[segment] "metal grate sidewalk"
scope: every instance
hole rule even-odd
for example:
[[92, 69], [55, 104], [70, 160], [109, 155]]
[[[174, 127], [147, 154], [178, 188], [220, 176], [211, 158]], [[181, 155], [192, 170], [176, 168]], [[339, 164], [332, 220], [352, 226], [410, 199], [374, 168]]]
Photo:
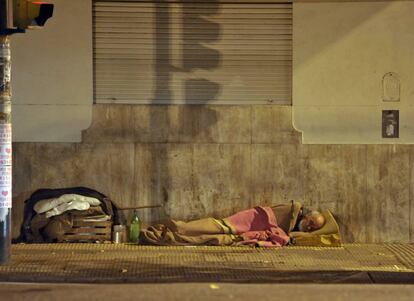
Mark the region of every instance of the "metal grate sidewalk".
[[42, 244], [40, 245], [13, 245], [12, 265], [0, 267], [0, 281], [31, 282], [117, 283], [157, 283], [180, 282], [236, 282], [259, 283], [371, 283], [375, 282], [388, 283], [414, 283], [414, 246], [409, 244], [405, 245], [392, 245], [380, 244], [370, 245], [348, 244], [341, 248], [291, 247], [268, 249], [241, 247], [164, 247], [129, 245], [95, 244]]

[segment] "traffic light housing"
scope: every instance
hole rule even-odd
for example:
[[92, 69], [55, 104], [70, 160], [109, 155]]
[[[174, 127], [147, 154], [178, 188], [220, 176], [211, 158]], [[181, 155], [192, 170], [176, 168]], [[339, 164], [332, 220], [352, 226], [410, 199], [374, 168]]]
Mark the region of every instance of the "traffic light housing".
[[13, 24], [15, 28], [22, 30], [43, 27], [48, 19], [52, 17], [53, 13], [54, 5], [44, 2], [37, 1], [17, 0], [13, 0]]

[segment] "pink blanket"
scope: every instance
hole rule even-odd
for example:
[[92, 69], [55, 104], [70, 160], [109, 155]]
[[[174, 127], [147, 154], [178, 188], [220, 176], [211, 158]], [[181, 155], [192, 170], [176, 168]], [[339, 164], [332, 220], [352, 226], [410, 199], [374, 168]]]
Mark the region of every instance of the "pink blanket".
[[233, 234], [239, 235], [244, 239], [239, 244], [250, 245], [257, 245], [267, 247], [285, 246], [289, 241], [289, 237], [277, 224], [276, 218], [271, 207], [255, 207], [255, 208], [242, 211], [222, 220], [231, 230]]

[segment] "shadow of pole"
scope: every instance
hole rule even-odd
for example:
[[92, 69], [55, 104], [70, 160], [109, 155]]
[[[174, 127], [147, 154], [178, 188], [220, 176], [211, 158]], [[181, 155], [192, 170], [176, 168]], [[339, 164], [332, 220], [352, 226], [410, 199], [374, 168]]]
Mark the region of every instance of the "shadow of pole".
[[[172, 67], [170, 62], [171, 52], [170, 34], [171, 30], [170, 26], [171, 20], [170, 14], [171, 4], [166, 1], [155, 2], [154, 31], [154, 42], [155, 52], [153, 66], [154, 64], [154, 96], [149, 110], [150, 118], [149, 124], [151, 129], [160, 127], [160, 126], [169, 124], [169, 118], [168, 109], [158, 103], [168, 103], [173, 97], [170, 86], [172, 74]], [[170, 185], [167, 146], [166, 142], [167, 136], [163, 134], [161, 138], [164, 142], [160, 144], [153, 144], [151, 147], [151, 185], [154, 186], [150, 188], [151, 194], [150, 196], [152, 203], [156, 204], [161, 201], [163, 205], [161, 209], [156, 211], [157, 216], [152, 220], [165, 220], [168, 215], [167, 211], [168, 203], [168, 188]], [[160, 129], [162, 133], [166, 133], [166, 129]], [[162, 200], [158, 198], [162, 195]]]
[[[151, 145], [151, 184], [151, 202], [156, 203], [160, 202], [164, 205], [158, 216], [153, 216], [153, 220], [164, 220], [169, 218], [172, 184], [172, 175], [168, 157], [169, 143], [186, 141], [192, 143], [200, 133], [206, 133], [211, 126], [217, 122], [217, 112], [205, 106], [187, 106], [195, 103], [204, 105], [217, 98], [220, 90], [220, 84], [193, 74], [197, 70], [212, 70], [218, 67], [221, 61], [221, 55], [219, 51], [204, 45], [219, 40], [220, 34], [220, 25], [205, 18], [205, 16], [214, 15], [220, 11], [219, 2], [215, 0], [208, 3], [201, 3], [197, 4], [185, 2], [179, 5], [164, 1], [154, 3], [155, 10], [154, 23], [154, 45], [155, 49], [154, 58], [154, 94], [150, 110], [150, 128], [157, 128], [165, 124], [166, 129], [160, 129], [163, 134], [162, 143]], [[173, 76], [177, 72], [185, 74], [187, 78], [182, 83], [184, 99], [176, 100], [185, 104], [178, 108], [177, 120], [171, 120], [169, 112], [175, 96], [176, 86], [172, 86]], [[176, 66], [180, 63], [172, 60], [173, 43], [181, 46], [181, 66]], [[177, 141], [171, 141], [170, 131], [177, 131], [177, 133], [185, 133], [192, 137], [176, 137]], [[174, 39], [173, 30], [177, 28], [181, 26], [182, 37], [180, 41]], [[181, 10], [181, 15], [177, 12]]]
[[[208, 20], [204, 17], [215, 15], [220, 13], [220, 5], [218, 1], [214, 0], [205, 5], [202, 5], [203, 9], [195, 8], [194, 4], [185, 2], [182, 5], [182, 11], [183, 15], [182, 22], [182, 30], [183, 34], [182, 47], [182, 52], [183, 72], [190, 74], [197, 70], [213, 70], [219, 67], [221, 62], [221, 54], [218, 50], [208, 47], [208, 43], [217, 42], [220, 38], [220, 24]], [[195, 78], [185, 80], [184, 87], [185, 103], [188, 104], [194, 103], [207, 104], [211, 101], [217, 100], [221, 87], [219, 83], [197, 76]], [[197, 130], [203, 131], [203, 127]], [[203, 125], [208, 127], [208, 124]]]

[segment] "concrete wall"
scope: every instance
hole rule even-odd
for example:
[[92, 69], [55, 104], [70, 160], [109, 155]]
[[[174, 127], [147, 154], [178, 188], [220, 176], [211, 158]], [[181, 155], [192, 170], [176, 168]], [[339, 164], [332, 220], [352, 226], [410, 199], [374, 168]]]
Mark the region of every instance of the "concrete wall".
[[12, 50], [13, 125], [13, 141], [70, 142], [79, 142], [81, 138], [81, 131], [89, 127], [92, 117], [93, 91], [92, 56], [92, 0], [52, 0], [47, 2], [54, 3], [54, 15], [41, 30], [29, 30], [24, 34], [13, 35], [11, 40]]
[[[294, 40], [293, 87], [294, 124], [297, 129], [303, 132], [304, 143], [354, 143], [358, 144], [375, 143], [414, 143], [414, 78], [413, 74], [414, 66], [413, 54], [414, 42], [414, 1], [401, 1], [324, 3], [294, 3], [293, 10], [294, 14], [293, 31]], [[382, 138], [381, 131], [382, 110], [400, 110], [400, 139]], [[400, 102], [383, 102], [382, 77], [389, 72], [396, 72], [400, 80]]]
[[257, 205], [269, 205], [294, 199], [313, 207], [331, 209], [338, 218], [346, 241], [370, 242], [391, 241], [414, 242], [414, 209], [412, 198], [414, 190], [414, 147], [399, 145], [302, 145], [300, 134], [292, 128], [291, 106], [162, 106], [140, 105], [94, 105], [93, 124], [83, 135], [83, 143], [14, 143], [13, 232], [17, 234], [23, 208], [23, 200], [34, 190], [41, 187], [63, 187], [81, 185], [92, 187], [110, 196], [121, 206], [161, 204], [164, 208], [142, 211], [142, 217], [146, 223], [168, 218], [191, 219], [210, 215], [220, 217]]

